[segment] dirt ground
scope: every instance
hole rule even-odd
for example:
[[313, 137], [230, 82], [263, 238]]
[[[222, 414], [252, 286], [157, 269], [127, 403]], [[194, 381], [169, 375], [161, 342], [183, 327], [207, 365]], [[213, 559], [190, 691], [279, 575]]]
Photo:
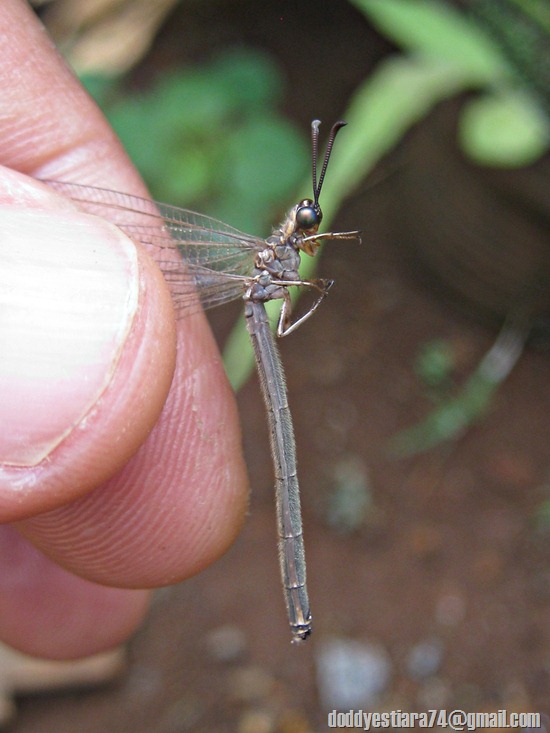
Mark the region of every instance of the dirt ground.
[[[120, 680], [100, 690], [21, 698], [13, 733], [98, 732], [171, 733], [181, 732], [300, 733], [326, 730], [329, 699], [318, 681], [327, 642], [337, 637], [382, 649], [391, 671], [377, 702], [377, 709], [463, 708], [468, 711], [540, 711], [550, 716], [550, 535], [536, 522], [537, 512], [550, 494], [550, 460], [547, 443], [550, 428], [550, 362], [546, 354], [528, 349], [495, 398], [486, 417], [453, 444], [444, 444], [413, 458], [395, 459], [388, 452], [390, 437], [428, 414], [431, 404], [412, 367], [420, 346], [434, 339], [447, 339], [458, 356], [457, 382], [463, 382], [493, 343], [496, 334], [443, 299], [424, 277], [420, 282], [397, 225], [399, 200], [391, 183], [355, 195], [338, 217], [338, 228], [363, 228], [363, 245], [347, 244], [325, 248], [320, 274], [337, 280], [330, 297], [312, 320], [281, 344], [298, 443], [310, 591], [315, 627], [311, 640], [298, 648], [290, 644], [278, 574], [270, 461], [264, 411], [255, 377], [239, 394], [245, 449], [253, 491], [249, 518], [240, 539], [221, 561], [183, 585], [159, 591], [147, 622], [128, 647], [129, 668]], [[238, 41], [262, 46], [276, 54], [289, 77], [288, 112], [306, 126], [313, 114], [333, 120], [374, 59], [389, 48], [346, 3], [272, 2], [239, 2], [186, 4], [164, 32], [162, 51], [189, 38], [189, 58], [205, 55], [218, 45]], [[368, 502], [363, 519], [350, 531], [336, 530], [328, 520], [333, 501], [352, 484]], [[238, 304], [213, 315], [213, 326], [221, 341], [239, 310]], [[285, 36], [274, 36], [285, 16]]]

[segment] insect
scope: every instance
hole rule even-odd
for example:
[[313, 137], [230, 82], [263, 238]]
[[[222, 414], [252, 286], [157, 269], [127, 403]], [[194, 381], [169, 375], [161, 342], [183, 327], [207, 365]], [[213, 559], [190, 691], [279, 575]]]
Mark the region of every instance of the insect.
[[[159, 250], [158, 261], [170, 287], [175, 307], [185, 315], [198, 307], [211, 308], [240, 297], [244, 300], [246, 325], [253, 345], [263, 396], [267, 411], [274, 468], [280, 568], [292, 640], [299, 643], [311, 634], [312, 622], [306, 583], [306, 570], [294, 434], [281, 361], [267, 318], [265, 303], [276, 298], [283, 301], [277, 325], [277, 336], [289, 335], [317, 310], [334, 282], [324, 279], [304, 280], [299, 276], [300, 254], [315, 255], [323, 239], [359, 239], [359, 231], [318, 233], [322, 218], [319, 198], [335, 138], [345, 122], [336, 122], [331, 128], [320, 174], [317, 179], [318, 142], [320, 121], [315, 119], [311, 124], [313, 197], [304, 199], [290, 209], [284, 220], [266, 240], [251, 236], [210, 217], [187, 210], [108, 190], [78, 184], [55, 181], [44, 181], [77, 203], [84, 211], [102, 216], [118, 226], [134, 240]], [[312, 305], [301, 317], [293, 320], [289, 288], [295, 286], [312, 290], [316, 296]]]

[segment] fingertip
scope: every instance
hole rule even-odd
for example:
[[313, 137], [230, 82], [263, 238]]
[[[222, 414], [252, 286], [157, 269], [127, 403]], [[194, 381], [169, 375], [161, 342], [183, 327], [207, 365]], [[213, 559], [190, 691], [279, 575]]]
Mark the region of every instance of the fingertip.
[[2, 212], [3, 237], [1, 241], [3, 266], [0, 276], [0, 293], [5, 317], [0, 320], [2, 343], [6, 344], [0, 369], [0, 387], [3, 398], [0, 404], [0, 515], [3, 521], [10, 521], [58, 506], [81, 496], [113, 475], [137, 450], [157, 420], [169, 390], [175, 363], [175, 327], [170, 295], [158, 267], [118, 229], [100, 219], [76, 212], [24, 209], [8, 206]]

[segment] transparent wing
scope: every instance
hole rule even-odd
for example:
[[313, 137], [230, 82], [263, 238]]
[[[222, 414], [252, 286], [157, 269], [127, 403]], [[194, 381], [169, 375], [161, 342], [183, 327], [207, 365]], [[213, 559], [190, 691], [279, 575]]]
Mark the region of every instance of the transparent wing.
[[255, 254], [265, 248], [265, 241], [246, 234], [216, 219], [185, 209], [106, 189], [85, 185], [49, 180], [44, 180], [48, 185], [75, 202], [82, 211], [103, 217], [123, 230], [128, 236], [154, 250], [156, 258], [170, 286], [175, 306], [179, 308], [192, 308], [198, 297], [203, 308], [211, 308], [242, 296], [254, 268]]

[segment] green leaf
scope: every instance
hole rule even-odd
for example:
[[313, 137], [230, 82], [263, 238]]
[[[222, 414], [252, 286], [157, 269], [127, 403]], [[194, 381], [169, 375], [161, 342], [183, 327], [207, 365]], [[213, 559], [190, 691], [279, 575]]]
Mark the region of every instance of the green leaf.
[[472, 424], [486, 414], [499, 385], [492, 380], [487, 379], [483, 374], [477, 371], [470, 378], [457, 397], [450, 398], [433, 411], [421, 422], [400, 432], [391, 441], [391, 452], [395, 455], [402, 457], [425, 451], [445, 441], [456, 439]]
[[474, 422], [484, 416], [491, 404], [498, 388], [511, 372], [523, 352], [527, 338], [531, 330], [530, 310], [520, 306], [511, 311], [495, 341], [456, 396], [445, 400], [421, 422], [397, 434], [391, 441], [391, 449], [394, 454], [402, 456], [415, 454], [433, 447], [446, 440], [456, 439]]
[[254, 356], [243, 316], [235, 323], [225, 343], [223, 354], [224, 367], [233, 390], [236, 392], [247, 382], [254, 368]]
[[120, 77], [115, 77], [97, 73], [95, 74], [84, 74], [79, 77], [82, 84], [88, 92], [102, 108], [108, 101], [116, 93], [120, 83]]
[[464, 107], [459, 124], [459, 139], [464, 150], [477, 164], [502, 167], [513, 167], [529, 165], [547, 151], [550, 139], [550, 129], [547, 119], [535, 104], [533, 98], [517, 89], [508, 93], [488, 94], [471, 101]]
[[[231, 181], [231, 185], [220, 205], [212, 211], [212, 215], [252, 234], [266, 234], [266, 218], [280, 216], [277, 212], [284, 196], [298, 184], [308, 161], [308, 150], [303, 136], [289, 122], [274, 115], [261, 114], [244, 121], [233, 133], [227, 142], [223, 161], [218, 172], [220, 181]], [[269, 225], [269, 231], [278, 222], [272, 220]], [[242, 201], [247, 202], [246, 212], [243, 210]]]
[[480, 84], [492, 81], [496, 77], [508, 73], [508, 66], [495, 44], [465, 15], [452, 8], [451, 4], [437, 0], [351, 0], [381, 32], [397, 44], [412, 53], [428, 56], [457, 67], [469, 76], [471, 81]]
[[231, 48], [219, 54], [211, 66], [212, 75], [221, 82], [227, 96], [238, 102], [239, 106], [247, 109], [271, 107], [279, 101], [282, 95], [283, 84], [281, 72], [271, 57], [267, 54], [256, 49], [240, 48]]
[[454, 364], [454, 360], [451, 346], [448, 342], [442, 339], [435, 339], [424, 344], [415, 360], [415, 371], [423, 382], [430, 387], [439, 387], [448, 385], [451, 380]]

